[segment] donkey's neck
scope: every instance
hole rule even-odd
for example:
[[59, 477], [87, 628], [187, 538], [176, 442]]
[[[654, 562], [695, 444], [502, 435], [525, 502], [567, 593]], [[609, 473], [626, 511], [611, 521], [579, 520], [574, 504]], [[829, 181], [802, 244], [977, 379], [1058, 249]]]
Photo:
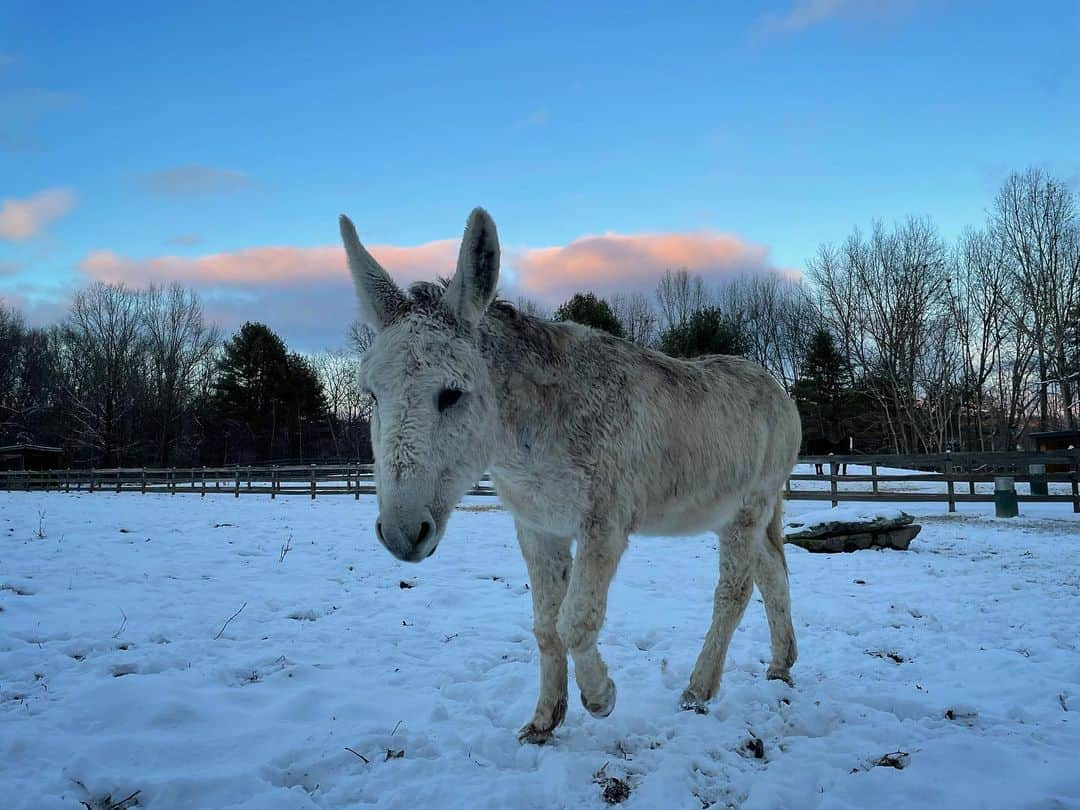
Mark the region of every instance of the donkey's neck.
[[495, 427], [492, 465], [501, 466], [534, 451], [538, 431], [551, 424], [554, 413], [560, 410], [567, 394], [562, 373], [566, 357], [566, 346], [574, 338], [566, 327], [506, 309], [500, 312], [489, 313], [482, 323], [480, 334], [480, 346], [487, 363], [498, 406], [498, 423]]

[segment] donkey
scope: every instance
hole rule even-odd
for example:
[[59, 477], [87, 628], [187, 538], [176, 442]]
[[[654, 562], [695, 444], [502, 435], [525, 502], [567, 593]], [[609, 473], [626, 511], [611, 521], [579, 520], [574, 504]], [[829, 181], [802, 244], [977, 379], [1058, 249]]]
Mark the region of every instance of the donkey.
[[630, 534], [685, 535], [713, 531], [719, 536], [720, 568], [712, 620], [680, 706], [703, 714], [719, 683], [727, 648], [756, 583], [762, 595], [770, 629], [772, 659], [766, 677], [788, 681], [796, 655], [781, 519], [781, 493], [800, 446], [800, 420], [793, 401], [760, 365], [728, 355], [682, 361], [574, 323], [554, 323], [528, 316], [495, 297], [501, 255], [495, 223], [478, 207], [468, 219], [454, 276], [447, 284], [415, 283], [405, 294], [360, 243], [351, 220], [340, 217], [341, 234], [359, 298], [362, 321], [377, 333], [361, 364], [359, 383], [374, 398], [371, 432], [379, 513], [374, 529], [379, 540], [398, 560], [419, 562], [435, 553], [455, 505], [486, 470], [512, 517], [530, 581], [540, 665], [539, 696], [534, 715], [518, 734], [521, 743], [546, 743], [566, 717], [569, 652], [584, 708], [595, 717], [607, 717], [615, 707], [616, 689], [597, 647], [611, 581]]

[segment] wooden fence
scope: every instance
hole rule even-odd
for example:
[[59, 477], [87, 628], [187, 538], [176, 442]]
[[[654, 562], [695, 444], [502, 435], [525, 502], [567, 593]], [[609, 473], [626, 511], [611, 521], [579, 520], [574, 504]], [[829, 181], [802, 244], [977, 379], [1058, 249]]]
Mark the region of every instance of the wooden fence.
[[[1007, 474], [1016, 480], [1019, 502], [1071, 502], [1074, 513], [1080, 511], [1080, 450], [1049, 453], [965, 453], [930, 455], [812, 456], [799, 459], [802, 465], [822, 464], [823, 474], [793, 472], [784, 493], [789, 500], [829, 501], [832, 505], [847, 501], [914, 502], [944, 502], [952, 512], [960, 502], [992, 502], [994, 477]], [[78, 469], [39, 471], [0, 471], [0, 490], [83, 492], [118, 492], [210, 494], [263, 494], [275, 499], [278, 495], [351, 495], [355, 498], [376, 493], [371, 464], [350, 463], [277, 466], [246, 466], [156, 469], [144, 468]], [[490, 496], [497, 494], [486, 479], [469, 492], [474, 495]], [[1031, 465], [1043, 465], [1052, 472], [1032, 472]], [[869, 472], [845, 470], [845, 465], [869, 468]]]

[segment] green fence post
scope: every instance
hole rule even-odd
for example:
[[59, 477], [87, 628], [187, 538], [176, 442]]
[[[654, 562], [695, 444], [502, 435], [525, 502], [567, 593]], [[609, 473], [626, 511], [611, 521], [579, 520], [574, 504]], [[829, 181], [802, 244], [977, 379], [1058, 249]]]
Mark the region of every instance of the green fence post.
[[1031, 464], [1029, 467], [1029, 473], [1032, 477], [1029, 484], [1029, 490], [1031, 495], [1038, 495], [1045, 496], [1049, 494], [1048, 489], [1048, 482], [1041, 476], [1045, 476], [1046, 468], [1044, 464]]
[[1015, 488], [1015, 479], [1010, 476], [995, 477], [995, 489], [994, 493], [995, 511], [996, 516], [1000, 518], [1011, 518], [1019, 515], [1017, 496]]

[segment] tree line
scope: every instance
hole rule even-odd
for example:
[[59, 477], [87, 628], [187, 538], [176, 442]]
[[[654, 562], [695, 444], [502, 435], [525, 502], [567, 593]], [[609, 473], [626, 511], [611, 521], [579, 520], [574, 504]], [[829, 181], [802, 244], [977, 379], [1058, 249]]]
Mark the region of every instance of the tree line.
[[856, 227], [841, 244], [825, 243], [808, 263], [805, 281], [764, 274], [738, 278], [708, 289], [702, 279], [685, 271], [668, 271], [652, 295], [616, 295], [609, 301], [589, 293], [578, 294], [555, 311], [554, 318], [580, 321], [679, 357], [721, 352], [741, 354], [760, 362], [783, 383], [798, 402], [807, 443], [821, 448], [910, 453], [961, 450], [1014, 450], [1034, 430], [1077, 429], [1080, 413], [1080, 214], [1077, 194], [1065, 182], [1036, 169], [1010, 174], [992, 201], [985, 222], [948, 242], [928, 217], [912, 217], [891, 227], [876, 221], [866, 233]]
[[[867, 233], [856, 228], [840, 244], [823, 243], [801, 279], [777, 274], [745, 275], [711, 287], [686, 269], [668, 269], [651, 295], [639, 292], [603, 298], [585, 290], [550, 312], [524, 298], [517, 305], [531, 314], [584, 323], [680, 358], [718, 353], [747, 355], [771, 370], [800, 406], [807, 449], [915, 452], [1012, 450], [1033, 430], [1077, 427], [1080, 404], [1080, 216], [1077, 195], [1064, 182], [1035, 169], [1011, 174], [993, 199], [986, 221], [949, 243], [928, 218], [912, 218], [891, 227], [875, 221]], [[25, 442], [63, 447], [72, 466], [177, 466], [371, 458], [368, 430], [371, 402], [357, 387], [358, 363], [372, 336], [355, 323], [348, 331], [348, 347], [307, 356], [292, 351], [267, 325], [249, 322], [227, 340], [208, 319], [197, 294], [179, 285], [135, 290], [120, 284], [95, 284], [77, 293], [63, 322], [49, 327], [28, 327], [18, 312], [0, 303], [0, 446]]]
[[27, 327], [18, 312], [0, 305], [0, 446], [23, 443], [62, 447], [71, 466], [186, 466], [325, 459], [356, 459], [370, 454], [367, 426], [368, 402], [354, 389], [359, 357], [343, 350], [306, 357], [288, 350], [283, 340], [264, 324], [248, 323], [225, 342], [218, 327], [208, 321], [198, 295], [180, 285], [135, 290], [120, 284], [95, 284], [75, 295], [65, 320], [51, 327]]

